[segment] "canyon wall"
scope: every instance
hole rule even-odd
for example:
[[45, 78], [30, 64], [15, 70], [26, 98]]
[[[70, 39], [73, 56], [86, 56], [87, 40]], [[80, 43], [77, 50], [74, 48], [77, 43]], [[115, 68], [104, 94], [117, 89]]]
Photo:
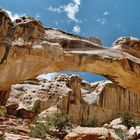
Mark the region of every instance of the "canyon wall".
[[55, 108], [63, 113], [69, 114], [71, 116], [74, 123], [81, 123], [86, 119], [94, 117], [98, 118], [99, 122], [108, 122], [114, 118], [119, 117], [122, 112], [128, 111], [132, 113], [137, 119], [140, 117], [140, 96], [132, 93], [126, 89], [119, 86], [115, 84], [110, 81], [103, 81], [94, 83], [90, 83], [83, 81], [79, 76], [73, 75], [58, 75], [55, 80], [51, 81], [40, 79], [36, 79], [25, 81], [19, 84], [13, 85], [6, 105], [9, 114], [16, 115], [20, 116], [24, 118], [32, 118], [38, 113], [45, 112], [51, 108]]

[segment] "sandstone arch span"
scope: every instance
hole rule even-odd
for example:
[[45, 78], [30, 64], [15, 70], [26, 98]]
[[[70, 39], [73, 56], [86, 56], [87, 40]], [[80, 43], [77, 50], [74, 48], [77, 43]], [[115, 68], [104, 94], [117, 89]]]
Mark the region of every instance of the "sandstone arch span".
[[128, 37], [120, 38], [114, 43], [112, 48], [105, 48], [98, 39], [94, 38], [85, 38], [70, 34], [57, 29], [49, 28], [44, 28], [42, 24], [38, 21], [32, 18], [28, 17], [22, 17], [13, 22], [11, 20], [6, 12], [0, 9], [0, 90], [7, 90], [11, 85], [23, 80], [30, 78], [42, 73], [50, 72], [65, 71], [85, 71], [103, 75], [112, 81], [123, 87], [124, 87], [137, 94], [140, 94], [140, 86], [139, 88], [140, 80], [140, 61], [139, 56], [140, 52], [140, 42], [137, 38]]

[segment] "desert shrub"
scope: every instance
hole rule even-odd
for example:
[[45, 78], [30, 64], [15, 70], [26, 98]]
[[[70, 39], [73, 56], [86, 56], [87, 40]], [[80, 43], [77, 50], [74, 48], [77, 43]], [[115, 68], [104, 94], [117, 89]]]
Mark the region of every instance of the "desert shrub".
[[81, 126], [86, 127], [95, 127], [99, 126], [98, 119], [95, 117], [91, 117], [93, 118], [89, 118], [82, 123]]
[[42, 123], [37, 123], [35, 124], [30, 126], [30, 136], [36, 138], [41, 138], [42, 139], [46, 137], [47, 129], [46, 125], [45, 125]]
[[7, 129], [8, 132], [12, 132], [14, 134], [19, 134], [19, 130], [13, 127], [11, 127]]
[[122, 140], [125, 140], [127, 137], [127, 135], [125, 131], [124, 131], [120, 128], [118, 129], [116, 129], [115, 132]]
[[71, 125], [70, 120], [70, 116], [69, 116], [66, 114], [58, 114], [54, 116], [51, 121], [52, 122], [51, 126], [52, 125], [57, 129], [60, 131], [66, 128], [66, 127], [70, 127]]
[[44, 121], [45, 121], [45, 125], [49, 128], [54, 128], [59, 130], [60, 131], [61, 131], [68, 127], [72, 127], [72, 124], [70, 123], [71, 117], [66, 114], [55, 114], [54, 116], [50, 116], [45, 118]]
[[137, 124], [135, 120], [133, 119], [132, 114], [128, 112], [124, 112], [121, 117], [122, 123], [123, 124], [129, 129], [131, 127], [135, 127]]
[[0, 106], [0, 117], [2, 118], [6, 115], [7, 111], [5, 107], [4, 106]]
[[68, 115], [64, 114], [56, 114], [56, 115], [49, 117], [47, 117], [43, 120], [42, 121], [37, 119], [38, 120], [34, 121], [34, 124], [29, 126], [30, 131], [30, 135], [31, 137], [40, 138], [42, 139], [46, 137], [46, 133], [50, 134], [50, 130], [53, 128], [57, 129], [59, 132], [63, 132], [66, 130], [64, 129], [71, 126], [70, 123], [71, 125], [70, 121], [70, 117]]
[[40, 112], [40, 105], [41, 101], [40, 100], [36, 100], [32, 109], [35, 114], [39, 114]]
[[0, 140], [5, 140], [4, 135], [4, 133], [0, 134]]

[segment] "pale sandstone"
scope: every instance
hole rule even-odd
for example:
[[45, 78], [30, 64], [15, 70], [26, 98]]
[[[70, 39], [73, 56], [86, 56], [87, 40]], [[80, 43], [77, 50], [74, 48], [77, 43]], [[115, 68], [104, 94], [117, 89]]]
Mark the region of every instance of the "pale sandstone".
[[4, 136], [4, 140], [42, 140], [38, 138], [34, 138], [27, 136], [19, 135], [15, 134], [11, 134], [6, 132]]
[[91, 38], [90, 39], [84, 38], [67, 33], [57, 29], [44, 28], [40, 22], [32, 18], [22, 18], [12, 22], [8, 16], [4, 11], [0, 10], [1, 20], [0, 31], [1, 38], [0, 42], [1, 46], [0, 52], [1, 56], [0, 61], [0, 88], [2, 91], [7, 89], [13, 84], [18, 82], [22, 80], [28, 79], [42, 73], [46, 72], [69, 71], [86, 71], [95, 73], [103, 75], [116, 83], [121, 86], [126, 88], [131, 91], [139, 95], [140, 91], [139, 85], [140, 81], [140, 59], [134, 54], [129, 51], [125, 51], [114, 47], [119, 45], [123, 46], [126, 44], [130, 44], [128, 49], [132, 47], [134, 51], [140, 46], [132, 44], [139, 42], [139, 40], [134, 38], [129, 39], [125, 36], [122, 40], [129, 40], [121, 44], [121, 40], [114, 43], [113, 48], [104, 48], [99, 40]]
[[[83, 82], [81, 78], [75, 75], [71, 75], [61, 74], [62, 75], [57, 75], [54, 81], [39, 80], [35, 79], [23, 82], [20, 84], [13, 85], [6, 105], [8, 113], [15, 115], [19, 115], [26, 118], [26, 116], [31, 117], [31, 118], [35, 116], [35, 113], [43, 113], [47, 114], [59, 111], [63, 113], [66, 113], [72, 116], [72, 122], [80, 124], [85, 120], [89, 118], [96, 117], [101, 123], [107, 122], [117, 117], [119, 117], [122, 112], [127, 111], [131, 112], [135, 117], [139, 119], [140, 115], [139, 104], [139, 96], [128, 91], [128, 90], [121, 87], [115, 84], [110, 81], [104, 81], [93, 83]], [[109, 126], [121, 124], [120, 119], [115, 119], [117, 120], [112, 121]]]
[[136, 130], [134, 127], [131, 127], [129, 130], [129, 137], [133, 138], [131, 139], [136, 139], [137, 136], [135, 135], [137, 135]]
[[139, 138], [140, 140], [140, 126], [136, 126], [136, 130], [137, 138]]
[[117, 118], [115, 119], [110, 122], [110, 126], [121, 124], [122, 124], [122, 122], [121, 118]]
[[74, 129], [73, 128], [72, 132], [67, 135], [64, 139], [65, 140], [102, 140], [100, 139], [104, 140], [102, 139], [117, 140], [121, 140], [113, 131], [109, 131], [108, 129], [100, 127], [101, 128], [94, 128], [82, 127], [78, 127]]
[[127, 131], [127, 127], [124, 125], [119, 124], [117, 125], [113, 125], [112, 128], [115, 129], [120, 129], [124, 131]]

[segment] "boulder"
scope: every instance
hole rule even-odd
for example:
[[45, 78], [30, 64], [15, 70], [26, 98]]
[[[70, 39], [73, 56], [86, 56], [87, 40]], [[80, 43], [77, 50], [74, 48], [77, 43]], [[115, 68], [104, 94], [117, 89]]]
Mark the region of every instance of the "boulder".
[[136, 139], [137, 137], [136, 129], [133, 127], [132, 126], [129, 130], [129, 137], [132, 139]]
[[65, 140], [103, 140], [107, 139], [114, 140], [121, 140], [114, 132], [109, 130], [105, 128], [99, 127], [101, 128], [94, 128], [82, 127], [78, 127], [74, 129], [73, 128], [72, 132], [67, 135], [64, 139]]
[[140, 126], [136, 126], [136, 130], [137, 138], [140, 139]]
[[110, 124], [111, 126], [121, 124], [122, 122], [121, 118], [117, 118], [113, 120], [110, 122]]

